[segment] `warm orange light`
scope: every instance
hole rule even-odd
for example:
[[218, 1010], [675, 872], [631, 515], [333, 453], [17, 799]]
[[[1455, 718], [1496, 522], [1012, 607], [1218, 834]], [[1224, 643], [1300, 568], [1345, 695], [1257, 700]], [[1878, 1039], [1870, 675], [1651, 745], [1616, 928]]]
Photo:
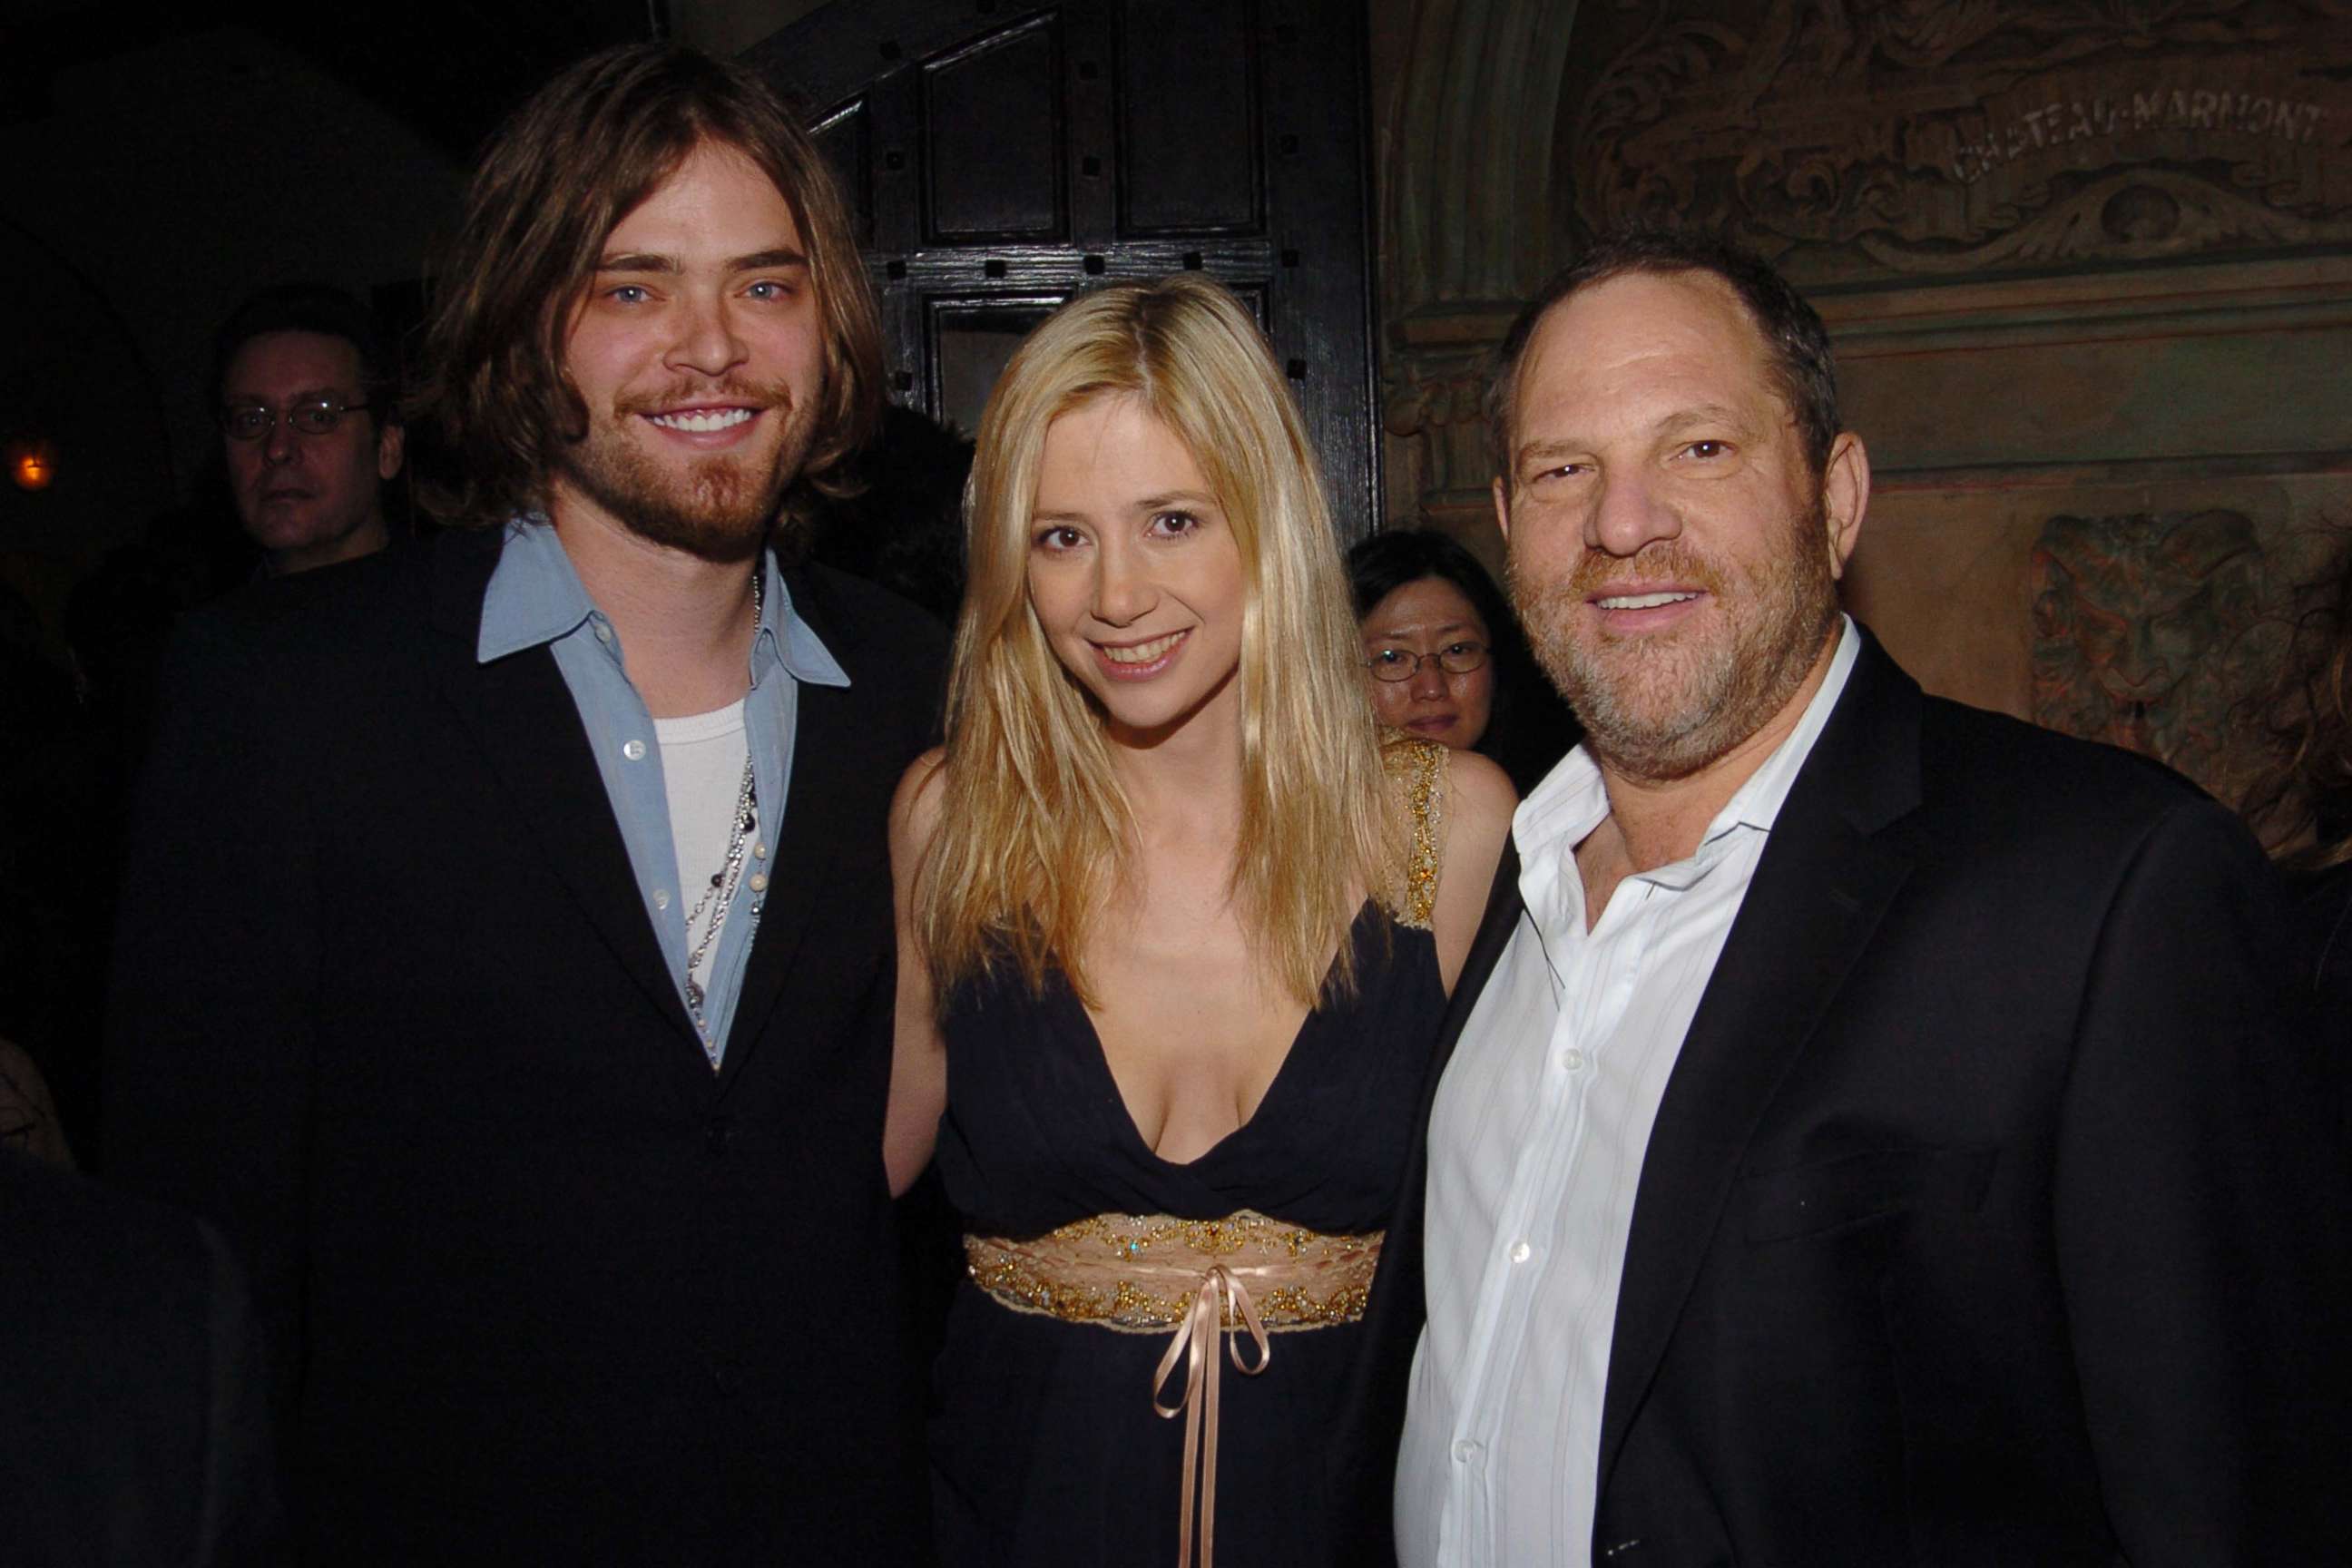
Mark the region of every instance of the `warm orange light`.
[[9, 443], [5, 456], [9, 478], [19, 488], [27, 491], [38, 491], [49, 487], [55, 478], [55, 459], [47, 443], [37, 439]]

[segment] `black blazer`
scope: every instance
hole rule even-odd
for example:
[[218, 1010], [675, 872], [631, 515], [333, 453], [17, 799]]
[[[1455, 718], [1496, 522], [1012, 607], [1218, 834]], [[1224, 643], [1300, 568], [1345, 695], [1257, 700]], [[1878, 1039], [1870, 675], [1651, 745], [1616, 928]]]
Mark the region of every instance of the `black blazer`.
[[[2247, 835], [2218, 806], [2154, 763], [1929, 698], [1870, 641], [1787, 800], [1681, 1051], [1645, 1152], [1612, 1344], [1598, 1476], [1561, 1476], [1561, 1486], [1598, 1485], [1594, 1556], [1616, 1568], [1758, 1563], [2282, 1564], [2343, 1561], [2345, 1165], [2321, 1114], [2333, 1089], [2283, 1006], [2292, 995], [2274, 884]], [[1423, 1302], [1418, 1258], [1426, 1165], [1416, 1169], [1370, 1314], [1381, 1348], [1363, 1389], [1365, 1430], [1400, 1420]], [[1447, 1023], [1446, 1052], [1523, 912], [1509, 862]], [[1376, 1449], [1356, 1466], [1369, 1500], [1388, 1479]]]
[[184, 1215], [106, 1190], [85, 1178], [0, 1149], [0, 1558], [16, 1568], [149, 1568], [156, 1563], [225, 1568], [275, 1563], [283, 1548], [258, 1338], [241, 1273], [216, 1234]]
[[668, 976], [568, 687], [545, 647], [479, 665], [475, 637], [499, 536], [472, 534], [256, 590], [184, 634], [132, 831], [110, 1015], [108, 1138], [111, 1173], [214, 1216], [252, 1259], [308, 1552], [318, 1561], [900, 1562], [925, 1551], [921, 1467], [880, 1142], [895, 979], [885, 816], [895, 780], [933, 732], [944, 638], [929, 620], [878, 590], [817, 568], [787, 574], [793, 604], [851, 676], [847, 689], [804, 687], [772, 883], [723, 1065], [712, 1074]]

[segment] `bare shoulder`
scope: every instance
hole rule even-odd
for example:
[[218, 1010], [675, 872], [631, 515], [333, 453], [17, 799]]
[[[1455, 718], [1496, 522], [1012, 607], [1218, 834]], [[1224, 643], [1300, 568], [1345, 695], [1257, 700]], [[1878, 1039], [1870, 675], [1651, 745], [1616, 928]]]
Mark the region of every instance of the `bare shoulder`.
[[1452, 820], [1457, 834], [1475, 841], [1486, 841], [1499, 847], [1519, 800], [1507, 773], [1492, 760], [1474, 752], [1455, 751], [1450, 754], [1447, 786]]
[[894, 855], [927, 847], [938, 827], [945, 783], [945, 749], [935, 746], [916, 759], [904, 773], [893, 795], [889, 816], [889, 839]]
[[1448, 828], [1430, 925], [1436, 942], [1442, 981], [1449, 994], [1465, 963], [1484, 915], [1517, 799], [1507, 775], [1493, 761], [1476, 753], [1458, 751], [1449, 754], [1446, 784]]
[[1490, 759], [1470, 751], [1451, 752], [1446, 784], [1448, 825], [1440, 884], [1441, 918], [1449, 905], [1457, 916], [1467, 912], [1474, 921], [1483, 909], [1519, 799], [1505, 770]]

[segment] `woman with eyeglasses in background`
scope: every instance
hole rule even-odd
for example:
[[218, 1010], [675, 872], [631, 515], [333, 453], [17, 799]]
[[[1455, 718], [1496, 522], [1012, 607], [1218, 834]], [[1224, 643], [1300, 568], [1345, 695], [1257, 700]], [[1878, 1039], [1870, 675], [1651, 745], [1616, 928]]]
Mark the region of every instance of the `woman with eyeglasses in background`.
[[1449, 536], [1429, 530], [1391, 529], [1359, 542], [1348, 555], [1348, 568], [1374, 710], [1382, 723], [1462, 750], [1474, 750], [1499, 763], [1523, 795], [1569, 751], [1578, 733], [1573, 719], [1535, 669], [1508, 603], [1476, 557]]

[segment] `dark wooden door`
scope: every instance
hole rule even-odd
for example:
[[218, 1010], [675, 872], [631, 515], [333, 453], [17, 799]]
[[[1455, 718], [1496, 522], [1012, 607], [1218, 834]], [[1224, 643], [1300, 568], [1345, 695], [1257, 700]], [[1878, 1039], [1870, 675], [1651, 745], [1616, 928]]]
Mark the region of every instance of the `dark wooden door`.
[[1201, 269], [1228, 285], [1259, 312], [1322, 455], [1343, 544], [1370, 531], [1379, 496], [1367, 223], [1362, 6], [1341, 0], [1107, 0], [1039, 6], [992, 0], [837, 0], [746, 52], [746, 60], [803, 107], [850, 195], [882, 305], [895, 398], [972, 432], [992, 381], [1022, 335], [1055, 305], [1090, 282]]

